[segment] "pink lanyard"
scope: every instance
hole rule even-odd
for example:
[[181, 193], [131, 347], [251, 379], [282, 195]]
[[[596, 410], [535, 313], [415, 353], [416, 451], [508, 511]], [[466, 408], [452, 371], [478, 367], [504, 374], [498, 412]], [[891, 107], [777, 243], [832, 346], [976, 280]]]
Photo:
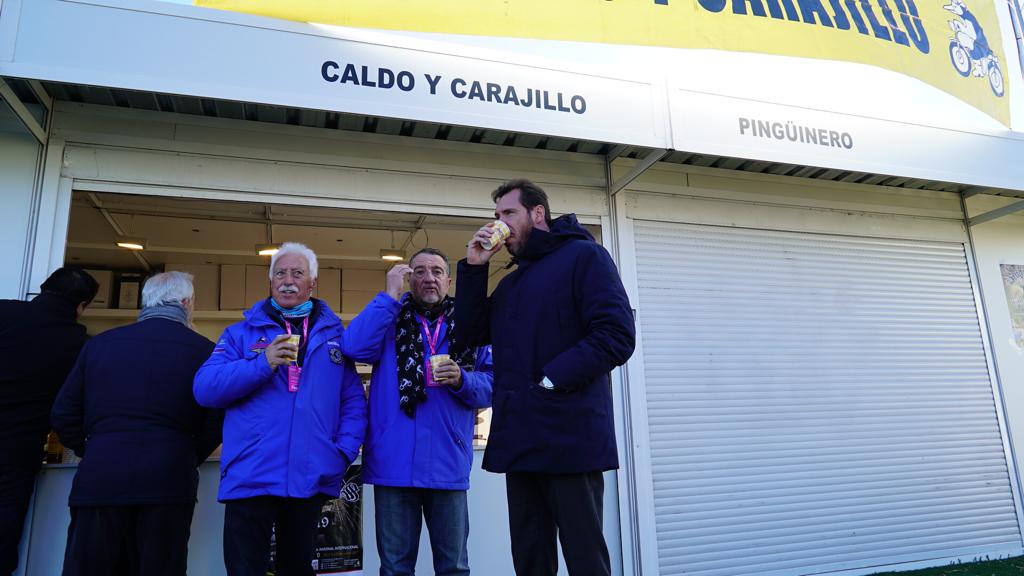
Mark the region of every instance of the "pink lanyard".
[[[300, 377], [302, 369], [297, 365], [298, 359], [298, 353], [296, 359], [296, 364], [289, 364], [287, 374], [287, 383], [288, 391], [294, 393], [298, 391], [300, 381]], [[308, 315], [303, 322], [303, 337], [299, 347], [306, 346], [308, 337]], [[284, 319], [287, 333], [291, 336], [291, 323], [286, 319]]]
[[[309, 317], [307, 316], [303, 321], [303, 336], [301, 344], [300, 342], [300, 347], [305, 346], [308, 338], [308, 323]], [[285, 318], [284, 321], [287, 333], [290, 335], [292, 334], [291, 323]]]
[[442, 314], [438, 319], [434, 333], [431, 335], [429, 324], [427, 323], [426, 319], [418, 315], [417, 316], [423, 326], [430, 352], [430, 355], [435, 355], [437, 352], [437, 346], [439, 342], [441, 328], [446, 317]]

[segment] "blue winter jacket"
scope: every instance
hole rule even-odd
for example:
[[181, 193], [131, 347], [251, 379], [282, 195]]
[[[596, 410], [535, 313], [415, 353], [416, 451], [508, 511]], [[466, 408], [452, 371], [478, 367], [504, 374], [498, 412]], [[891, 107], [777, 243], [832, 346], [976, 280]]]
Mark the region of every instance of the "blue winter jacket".
[[[348, 358], [374, 364], [369, 397], [369, 422], [363, 456], [363, 480], [367, 483], [387, 486], [458, 490], [468, 490], [473, 453], [472, 441], [476, 409], [490, 406], [492, 385], [490, 347], [478, 349], [475, 371], [463, 370], [463, 386], [457, 391], [444, 387], [427, 387], [427, 400], [418, 405], [414, 417], [409, 417], [399, 408], [398, 374], [396, 350], [396, 322], [402, 304], [383, 292], [376, 296], [350, 324], [343, 338], [343, 351]], [[448, 353], [449, 340], [446, 328], [442, 325], [438, 353]]]
[[196, 374], [192, 391], [200, 405], [225, 409], [219, 500], [223, 501], [260, 496], [307, 498], [319, 494], [338, 497], [346, 468], [357, 456], [366, 429], [366, 406], [363, 388], [352, 361], [344, 357], [341, 350], [343, 328], [340, 320], [323, 301], [318, 300], [304, 353], [299, 391], [292, 393], [287, 390], [287, 370], [282, 366], [273, 371], [263, 355], [263, 349], [277, 336], [285, 332], [279, 316], [272, 318], [265, 300], [258, 303], [245, 313], [245, 319], [227, 328], [209, 358]]
[[[494, 293], [487, 297], [489, 265], [471, 265], [465, 260], [458, 262], [456, 316], [461, 336], [474, 345], [493, 344], [495, 371], [492, 425], [482, 468], [494, 472], [536, 472], [563, 474], [609, 470], [618, 466], [609, 371], [627, 361], [635, 347], [635, 331], [632, 310], [615, 265], [607, 251], [569, 213], [552, 221], [549, 232], [534, 228], [517, 259], [518, 268], [501, 280]], [[538, 385], [545, 376], [556, 386], [552, 391]]]

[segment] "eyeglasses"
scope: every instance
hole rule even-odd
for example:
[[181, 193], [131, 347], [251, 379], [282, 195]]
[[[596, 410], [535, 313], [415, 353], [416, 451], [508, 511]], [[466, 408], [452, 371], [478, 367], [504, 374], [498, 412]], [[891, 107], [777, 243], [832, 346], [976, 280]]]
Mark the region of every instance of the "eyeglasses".
[[430, 276], [439, 278], [447, 276], [447, 272], [442, 268], [432, 268], [434, 269], [419, 268], [413, 269], [412, 276], [418, 280], [424, 279]]

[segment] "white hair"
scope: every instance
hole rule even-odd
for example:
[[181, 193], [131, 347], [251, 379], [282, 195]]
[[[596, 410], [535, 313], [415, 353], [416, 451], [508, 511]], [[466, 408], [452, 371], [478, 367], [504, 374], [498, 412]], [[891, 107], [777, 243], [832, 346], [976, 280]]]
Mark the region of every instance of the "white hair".
[[171, 271], [157, 274], [147, 280], [142, 291], [142, 304], [144, 308], [170, 303], [179, 303], [184, 300], [192, 298], [194, 294], [193, 275], [188, 273], [177, 271]]
[[312, 250], [302, 243], [290, 242], [286, 242], [281, 245], [279, 250], [271, 257], [270, 268], [268, 276], [272, 280], [274, 276], [274, 272], [277, 262], [281, 256], [288, 254], [294, 254], [302, 256], [307, 260], [310, 278], [316, 279], [318, 276], [318, 264], [316, 255]]

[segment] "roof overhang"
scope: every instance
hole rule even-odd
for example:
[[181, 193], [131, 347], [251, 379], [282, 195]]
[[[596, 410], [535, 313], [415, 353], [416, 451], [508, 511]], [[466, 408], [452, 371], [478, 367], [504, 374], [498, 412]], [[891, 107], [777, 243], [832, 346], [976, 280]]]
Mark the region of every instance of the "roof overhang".
[[[41, 81], [51, 96], [63, 100], [418, 137], [600, 154], [611, 162], [621, 157], [636, 158], [641, 166], [667, 162], [889, 186], [1024, 197], [1024, 136], [1008, 131], [980, 133], [900, 122], [696, 90], [673, 76], [612, 75], [552, 61], [381, 32], [321, 27], [146, 0], [5, 0], [0, 7], [0, 76]], [[469, 95], [478, 81], [484, 98]]]
[[596, 71], [568, 70], [538, 58], [513, 58], [504, 54], [427, 41], [378, 32], [337, 29], [145, 0], [7, 0], [0, 21], [0, 75], [140, 91], [496, 129], [578, 139], [624, 142], [633, 145], [667, 147], [665, 89], [657, 80], [640, 76], [612, 76]]

